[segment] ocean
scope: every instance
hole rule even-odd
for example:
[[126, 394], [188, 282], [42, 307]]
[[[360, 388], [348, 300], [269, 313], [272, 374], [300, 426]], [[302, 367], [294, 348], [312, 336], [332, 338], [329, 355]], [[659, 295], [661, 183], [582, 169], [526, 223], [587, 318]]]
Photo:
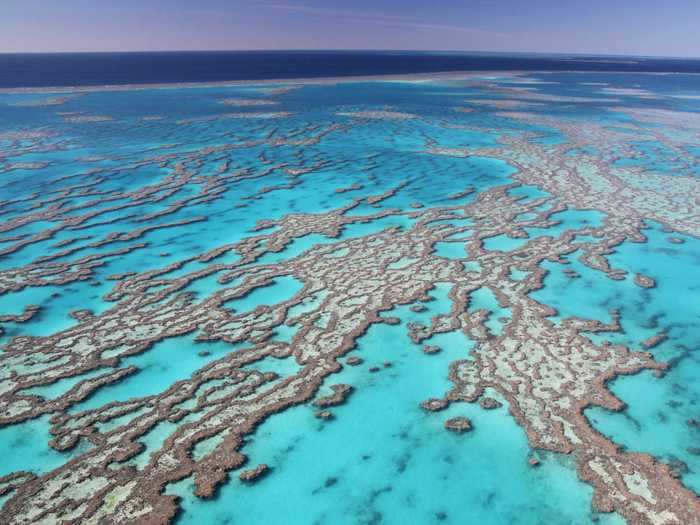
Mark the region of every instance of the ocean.
[[135, 84], [159, 84], [356, 76], [399, 75], [423, 73], [467, 71], [605, 71], [670, 73], [700, 73], [700, 59], [604, 56], [503, 54], [495, 53], [347, 51], [263, 51], [251, 52], [221, 51], [215, 52], [68, 53], [32, 54], [0, 54], [0, 88], [116, 85]]
[[[300, 52], [2, 56], [2, 85], [57, 88], [0, 91], [0, 523], [285, 524], [435, 524], [542, 525], [695, 524], [700, 513], [700, 221], [700, 78], [694, 61], [365, 53], [304, 53]], [[457, 75], [359, 79], [337, 77], [444, 71], [450, 68], [480, 70]], [[287, 82], [280, 77], [336, 77], [328, 82]], [[164, 84], [116, 91], [100, 85]]]

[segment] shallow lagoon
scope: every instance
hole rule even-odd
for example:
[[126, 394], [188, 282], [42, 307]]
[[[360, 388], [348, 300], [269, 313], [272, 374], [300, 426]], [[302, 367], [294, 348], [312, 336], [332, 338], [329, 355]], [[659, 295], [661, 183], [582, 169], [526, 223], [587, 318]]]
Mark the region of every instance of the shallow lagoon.
[[[545, 288], [530, 295], [537, 300], [556, 307], [559, 312], [555, 319], [576, 316], [610, 322], [612, 310], [619, 310], [623, 331], [589, 335], [596, 341], [612, 341], [640, 351], [642, 342], [664, 330], [670, 337], [650, 351], [673, 366], [661, 379], [649, 372], [620, 377], [612, 382], [610, 390], [628, 406], [621, 414], [591, 407], [585, 413], [598, 430], [632, 451], [647, 452], [666, 462], [681, 461], [687, 466], [681, 468], [681, 479], [691, 489], [700, 493], [700, 455], [697, 448], [700, 431], [687, 424], [689, 420], [697, 417], [700, 404], [700, 391], [696, 379], [700, 373], [700, 364], [696, 350], [699, 344], [700, 310], [695, 298], [700, 291], [700, 276], [696, 270], [700, 255], [700, 241], [689, 236], [672, 235], [683, 240], [682, 244], [670, 243], [670, 234], [663, 232], [660, 226], [653, 223], [645, 232], [647, 243], [626, 243], [618, 247], [610, 257], [612, 264], [631, 273], [622, 281], [615, 281], [582, 265], [574, 255], [568, 258], [571, 263], [565, 266], [580, 274], [580, 278], [570, 278], [562, 273], [563, 265], [552, 263], [543, 264], [550, 272], [545, 281]], [[648, 291], [634, 284], [633, 277], [638, 271], [655, 278], [656, 286]]]
[[[477, 405], [455, 404], [445, 411], [427, 414], [418, 404], [425, 399], [442, 395], [451, 387], [446, 375], [450, 361], [466, 357], [471, 345], [467, 339], [454, 333], [440, 334], [427, 342], [441, 346], [441, 353], [426, 356], [407, 336], [405, 322], [428, 322], [431, 316], [450, 309], [444, 286], [425, 312], [417, 315], [406, 306], [386, 314], [402, 318], [402, 326], [376, 326], [360, 339], [358, 348], [349, 355], [361, 357], [365, 361], [358, 367], [347, 367], [329, 378], [328, 384], [349, 383], [357, 389], [345, 405], [332, 409], [336, 418], [325, 423], [313, 417], [313, 407], [302, 406], [269, 418], [243, 448], [252, 465], [263, 462], [271, 466], [272, 473], [251, 487], [235, 479], [221, 489], [214, 502], [201, 502], [192, 497], [192, 485], [188, 480], [172, 485], [167, 492], [183, 497], [183, 511], [176, 523], [234, 523], [248, 515], [263, 523], [423, 523], [460, 522], [537, 524], [542, 522], [576, 524], [592, 523], [623, 524], [615, 515], [592, 515], [590, 507], [591, 489], [579, 481], [568, 458], [548, 454], [540, 455], [541, 465], [535, 469], [527, 463], [532, 452], [521, 429], [508, 414], [506, 405], [494, 411], [484, 411]], [[444, 421], [454, 416], [468, 416], [475, 429], [462, 435], [444, 431]], [[374, 374], [367, 371], [374, 365], [382, 369]]]

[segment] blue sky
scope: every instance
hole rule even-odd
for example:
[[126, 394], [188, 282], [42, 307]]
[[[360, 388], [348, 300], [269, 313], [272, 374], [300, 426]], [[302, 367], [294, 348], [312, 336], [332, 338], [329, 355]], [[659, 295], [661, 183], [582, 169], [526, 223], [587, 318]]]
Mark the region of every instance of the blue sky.
[[700, 0], [462, 0], [324, 0], [0, 0], [0, 52], [172, 50], [177, 49], [413, 49], [627, 54], [700, 57]]

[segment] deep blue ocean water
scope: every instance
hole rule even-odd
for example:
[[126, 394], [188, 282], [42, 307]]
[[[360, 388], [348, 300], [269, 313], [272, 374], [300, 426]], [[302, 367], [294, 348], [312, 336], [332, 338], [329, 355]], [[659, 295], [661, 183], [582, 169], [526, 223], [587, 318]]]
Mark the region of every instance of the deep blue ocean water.
[[493, 53], [354, 51], [257, 51], [251, 52], [219, 51], [215, 52], [167, 52], [0, 54], [0, 88], [23, 87], [42, 87], [177, 83], [383, 75], [463, 71], [534, 71], [667, 72], [700, 73], [700, 59], [603, 56], [507, 54]]

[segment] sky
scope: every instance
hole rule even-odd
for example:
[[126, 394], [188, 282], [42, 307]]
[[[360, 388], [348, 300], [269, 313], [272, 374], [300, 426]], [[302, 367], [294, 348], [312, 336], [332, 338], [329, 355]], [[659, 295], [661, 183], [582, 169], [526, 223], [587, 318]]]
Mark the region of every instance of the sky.
[[700, 0], [312, 0], [0, 0], [0, 52], [125, 51], [154, 50], [351, 49], [437, 50], [613, 54], [700, 57]]

